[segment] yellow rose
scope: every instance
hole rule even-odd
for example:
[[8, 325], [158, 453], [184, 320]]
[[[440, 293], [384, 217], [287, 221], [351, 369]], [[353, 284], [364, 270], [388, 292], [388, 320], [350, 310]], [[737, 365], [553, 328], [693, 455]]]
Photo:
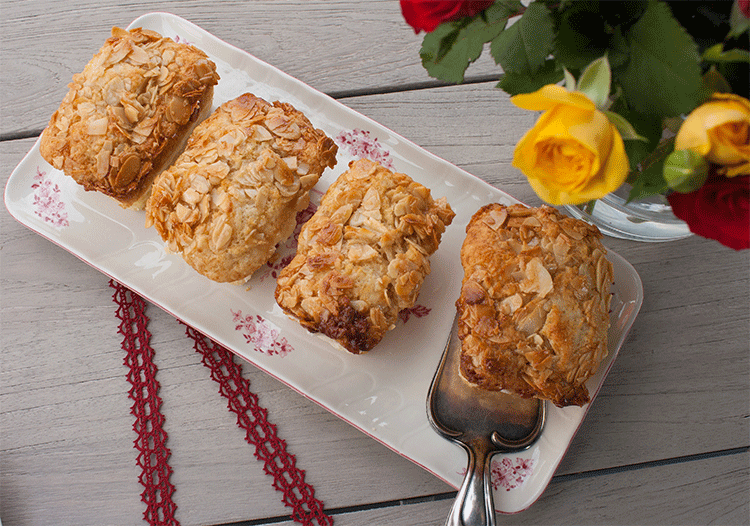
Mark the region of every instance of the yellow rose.
[[727, 177], [750, 174], [750, 101], [737, 95], [716, 93], [711, 99], [691, 112], [682, 124], [675, 139], [675, 150], [693, 150], [705, 157], [708, 161], [725, 167]]
[[528, 177], [530, 184], [542, 200], [554, 205], [583, 203], [603, 196], [621, 186], [629, 173], [629, 163], [620, 134], [604, 113], [598, 110], [592, 101], [584, 93], [568, 91], [559, 85], [548, 85], [535, 92], [512, 97], [511, 101], [520, 108], [544, 112], [535, 125], [519, 142], [514, 152], [513, 165], [518, 168]]

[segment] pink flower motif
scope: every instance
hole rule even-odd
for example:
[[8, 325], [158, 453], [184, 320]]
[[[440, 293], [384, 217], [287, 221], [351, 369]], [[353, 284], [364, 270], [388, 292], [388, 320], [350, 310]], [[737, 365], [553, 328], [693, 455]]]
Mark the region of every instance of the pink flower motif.
[[273, 278], [273, 279], [277, 279], [280, 271], [288, 265], [292, 260], [294, 256], [290, 254], [276, 260], [267, 262], [264, 271], [260, 277], [261, 282], [265, 280], [269, 276]]
[[303, 225], [310, 219], [311, 219], [318, 207], [311, 201], [305, 209], [297, 213], [296, 220], [297, 225], [296, 226], [292, 236], [296, 245], [297, 240], [300, 233]]
[[248, 344], [252, 345], [255, 351], [271, 355], [279, 355], [284, 356], [293, 350], [292, 346], [288, 342], [285, 338], [280, 335], [280, 331], [261, 316], [257, 315], [253, 315], [243, 316], [242, 311], [231, 311], [234, 317], [235, 324], [235, 330], [242, 332], [245, 339]]
[[508, 491], [522, 485], [527, 478], [533, 473], [534, 460], [517, 457], [514, 461], [506, 457], [498, 462], [493, 462], [491, 467], [493, 488], [497, 489], [501, 487]]
[[419, 318], [426, 316], [430, 313], [431, 309], [426, 307], [422, 305], [416, 305], [413, 307], [404, 309], [399, 312], [399, 317], [403, 323], [406, 323], [410, 318], [413, 315]]
[[[514, 460], [505, 457], [500, 461], [493, 461], [491, 464], [491, 478], [493, 489], [496, 490], [502, 487], [507, 491], [521, 486], [533, 473], [534, 460], [518, 457]], [[467, 471], [465, 467], [458, 473], [462, 476], [466, 476]]]
[[336, 138], [336, 142], [341, 146], [346, 148], [352, 156], [366, 158], [372, 161], [377, 162], [389, 169], [393, 169], [393, 165], [390, 157], [391, 153], [383, 147], [375, 137], [372, 137], [370, 132], [365, 130], [355, 129], [350, 132], [342, 131]]
[[192, 45], [192, 42], [189, 41], [180, 37], [179, 35], [174, 35], [176, 36], [172, 39], [177, 43], [181, 43], [183, 44]]
[[37, 173], [34, 177], [35, 182], [30, 187], [34, 189], [33, 196], [33, 203], [34, 213], [46, 222], [56, 227], [65, 227], [69, 226], [68, 214], [65, 208], [65, 204], [61, 199], [61, 192], [59, 186], [46, 178], [46, 172], [41, 171], [37, 166]]

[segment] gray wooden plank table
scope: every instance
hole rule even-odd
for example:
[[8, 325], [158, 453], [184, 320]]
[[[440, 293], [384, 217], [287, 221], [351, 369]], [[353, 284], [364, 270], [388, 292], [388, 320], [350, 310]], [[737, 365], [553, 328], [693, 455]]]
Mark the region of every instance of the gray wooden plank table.
[[[650, 244], [606, 238], [604, 242], [631, 262], [643, 280], [646, 301], [598, 397], [545, 493], [528, 511], [497, 518], [500, 524], [747, 524], [750, 520], [750, 299], [750, 252], [735, 252], [712, 241], [694, 237], [670, 243]], [[485, 56], [471, 68], [467, 84], [446, 87], [427, 77], [418, 59], [421, 40], [403, 21], [397, 2], [270, 1], [174, 2], [0, 1], [0, 181], [2, 185], [33, 144], [60, 101], [70, 79], [98, 49], [113, 25], [125, 26], [142, 14], [159, 10], [177, 14], [312, 86], [530, 205], [540, 204], [521, 174], [511, 167], [513, 147], [536, 117], [515, 108], [493, 84], [498, 71]], [[0, 213], [0, 519], [3, 525], [143, 524], [126, 374], [108, 278], [17, 222], [3, 209]], [[148, 310], [169, 438], [178, 521], [182, 524], [292, 524], [288, 512], [202, 364], [175, 319], [154, 306]], [[413, 525], [442, 524], [456, 490], [249, 364], [243, 372], [331, 516], [338, 525]]]

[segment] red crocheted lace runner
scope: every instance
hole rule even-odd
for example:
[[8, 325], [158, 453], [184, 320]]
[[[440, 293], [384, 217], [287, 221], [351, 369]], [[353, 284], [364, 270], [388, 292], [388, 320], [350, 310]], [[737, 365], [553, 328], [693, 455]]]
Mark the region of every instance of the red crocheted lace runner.
[[[173, 486], [169, 481], [172, 470], [168, 463], [170, 451], [165, 445], [167, 436], [162, 427], [164, 418], [160, 411], [161, 401], [157, 393], [159, 385], [155, 377], [157, 369], [153, 362], [154, 350], [149, 346], [150, 334], [147, 328], [148, 318], [145, 312], [146, 303], [141, 297], [112, 279], [109, 284], [115, 289], [113, 298], [118, 305], [116, 313], [121, 322], [118, 332], [123, 335], [122, 347], [127, 353], [125, 363], [129, 368], [128, 378], [131, 384], [130, 397], [134, 402], [131, 412], [137, 419], [133, 427], [138, 436], [134, 443], [139, 452], [137, 462], [142, 471], [140, 482], [145, 488], [141, 498], [147, 507], [144, 517], [151, 525], [179, 525], [174, 516], [176, 506], [172, 500]], [[258, 398], [249, 388], [249, 381], [242, 376], [242, 366], [234, 361], [233, 353], [185, 324], [187, 336], [193, 340], [195, 350], [202, 355], [202, 362], [211, 370], [211, 378], [219, 384], [219, 393], [227, 399], [229, 410], [236, 414], [238, 426], [246, 431], [246, 441], [255, 447], [255, 457], [264, 463], [264, 471], [274, 478], [273, 487], [283, 493], [282, 502], [293, 510], [291, 519], [306, 526], [332, 526], [333, 519], [324, 513], [323, 503], [314, 497], [314, 488], [305, 482], [305, 472], [296, 467], [296, 457], [286, 451], [286, 442], [278, 437], [276, 426], [268, 422], [266, 409], [259, 405]]]
[[233, 354], [222, 346], [206, 337], [189, 326], [185, 325], [187, 335], [194, 340], [194, 349], [202, 355], [202, 361], [211, 371], [211, 376], [219, 385], [219, 393], [227, 399], [229, 410], [237, 414], [237, 423], [246, 433], [246, 441], [256, 447], [255, 454], [256, 458], [264, 463], [264, 471], [274, 479], [273, 487], [283, 493], [282, 502], [293, 510], [292, 519], [304, 525], [330, 526], [334, 522], [323, 510], [323, 503], [314, 497], [314, 489], [305, 480], [305, 472], [296, 467], [296, 457], [286, 451], [286, 442], [278, 437], [276, 426], [267, 421], [267, 410], [259, 405], [258, 398], [249, 388], [249, 381], [242, 376], [242, 366], [234, 361]]
[[127, 352], [124, 362], [128, 369], [127, 377], [130, 384], [129, 397], [134, 401], [130, 411], [135, 417], [133, 428], [137, 436], [133, 444], [138, 452], [136, 461], [142, 472], [139, 479], [144, 489], [140, 499], [147, 505], [143, 517], [152, 525], [175, 525], [179, 523], [173, 518], [176, 507], [172, 499], [174, 488], [169, 479], [172, 473], [172, 469], [167, 462], [171, 452], [166, 446], [167, 435], [163, 428], [164, 417], [160, 410], [162, 401], [158, 394], [159, 384], [156, 378], [157, 369], [153, 361], [154, 351], [150, 344], [151, 333], [147, 330], [148, 318], [145, 313], [146, 303], [142, 298], [114, 280], [110, 280], [110, 286], [115, 289], [113, 298], [118, 305], [116, 315], [121, 321], [117, 332], [123, 335], [122, 348]]

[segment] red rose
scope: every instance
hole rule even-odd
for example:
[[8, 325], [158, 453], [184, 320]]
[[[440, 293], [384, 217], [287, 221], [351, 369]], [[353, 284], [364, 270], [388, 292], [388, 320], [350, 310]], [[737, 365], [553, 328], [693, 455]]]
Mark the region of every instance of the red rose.
[[416, 34], [422, 31], [430, 32], [443, 22], [454, 20], [468, 16], [474, 16], [492, 5], [495, 0], [437, 0], [433, 1], [427, 0], [400, 0], [402, 13], [407, 23], [414, 28]]
[[729, 178], [713, 173], [701, 188], [691, 193], [671, 193], [667, 197], [675, 215], [687, 223], [691, 231], [697, 235], [718, 241], [722, 244], [736, 250], [750, 248], [750, 176], [737, 176]]
[[738, 3], [739, 9], [745, 17], [750, 18], [750, 0], [738, 0]]

